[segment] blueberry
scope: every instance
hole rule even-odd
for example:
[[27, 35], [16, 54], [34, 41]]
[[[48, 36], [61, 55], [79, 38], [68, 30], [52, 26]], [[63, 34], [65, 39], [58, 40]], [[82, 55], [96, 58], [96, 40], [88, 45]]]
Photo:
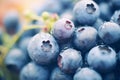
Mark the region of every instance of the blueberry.
[[81, 27], [76, 30], [74, 36], [74, 40], [73, 41], [75, 48], [76, 48], [82, 51], [82, 52], [86, 52], [87, 51], [96, 45], [98, 33], [97, 34], [97, 30], [92, 27], [88, 26], [83, 26], [85, 27]]
[[84, 68], [83, 68], [77, 71], [75, 75], [74, 74], [74, 79], [72, 80], [102, 80], [102, 79], [101, 75], [92, 69], [86, 67]]
[[75, 28], [73, 22], [71, 20], [64, 18], [62, 18], [57, 21], [55, 23], [53, 27], [52, 33], [55, 38], [60, 42], [66, 42], [64, 41], [69, 40], [69, 37], [70, 39], [73, 33]]
[[16, 33], [17, 33], [20, 28], [20, 17], [17, 11], [8, 11], [8, 13], [6, 13], [4, 19], [3, 18], [3, 23], [7, 33], [9, 33], [11, 35], [15, 34]]
[[107, 44], [111, 44], [114, 43], [120, 39], [120, 26], [117, 24], [113, 22], [105, 22], [104, 24], [99, 27], [98, 33], [100, 37], [103, 41], [103, 42]]
[[73, 10], [74, 16], [79, 22], [81, 25], [93, 25], [99, 16], [100, 13], [98, 5], [92, 0], [80, 0], [75, 6]]
[[35, 62], [31, 62], [25, 66], [22, 70], [20, 74], [20, 80], [48, 80], [49, 76], [49, 72], [46, 68], [34, 63]]
[[58, 65], [61, 70], [66, 73], [75, 73], [75, 72], [77, 68], [82, 66], [82, 57], [80, 52], [74, 49], [70, 48], [68, 49], [67, 49], [61, 52], [58, 57]]
[[26, 55], [26, 54], [22, 52], [23, 51], [17, 48], [14, 48], [10, 50], [10, 51], [5, 58], [5, 64], [9, 71], [10, 70], [12, 72], [16, 73], [20, 72], [21, 69], [29, 62], [28, 55]]
[[104, 2], [103, 2], [99, 4], [100, 12], [100, 18], [106, 21], [109, 21], [112, 15], [112, 12], [110, 7], [107, 1], [106, 3]]
[[93, 25], [96, 30], [98, 30], [100, 26], [104, 23], [102, 19], [98, 18], [94, 24], [95, 25]]
[[54, 68], [51, 74], [50, 80], [72, 80], [72, 76], [67, 74], [63, 72], [57, 67], [55, 68]]
[[118, 24], [119, 26], [120, 24], [120, 10], [116, 10], [111, 18], [111, 22], [112, 21]]
[[37, 63], [43, 65], [47, 65], [52, 62], [54, 62], [57, 58], [59, 51], [59, 47], [56, 41], [53, 36], [48, 33], [42, 32], [39, 33], [32, 37], [32, 38], [29, 43], [28, 48], [29, 55], [32, 60]]
[[89, 66], [98, 71], [102, 73], [106, 73], [110, 72], [115, 68], [116, 64], [116, 52], [110, 47], [106, 45], [99, 45], [95, 47], [90, 50], [87, 57], [87, 61], [89, 65]]

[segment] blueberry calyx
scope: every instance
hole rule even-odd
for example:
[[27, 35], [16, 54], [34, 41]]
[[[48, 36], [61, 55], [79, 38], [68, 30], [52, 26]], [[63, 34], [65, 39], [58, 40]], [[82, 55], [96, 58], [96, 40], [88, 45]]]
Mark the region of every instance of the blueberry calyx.
[[61, 69], [62, 67], [63, 66], [61, 62], [62, 58], [62, 56], [60, 54], [58, 57], [58, 65]]
[[48, 52], [51, 50], [52, 46], [53, 45], [51, 45], [49, 40], [45, 41], [44, 42], [43, 40], [42, 45], [41, 47], [43, 51]]
[[84, 28], [82, 28], [77, 31], [79, 32], [81, 32], [86, 29]]
[[64, 26], [67, 30], [71, 30], [72, 26], [70, 21], [66, 21], [65, 24], [65, 26]]
[[86, 10], [88, 13], [89, 14], [93, 14], [96, 10], [96, 9], [93, 3], [89, 4], [87, 4], [87, 6]]
[[120, 16], [119, 14], [117, 21], [120, 26]]
[[[105, 50], [109, 52], [110, 54], [111, 50], [107, 45], [100, 45], [99, 48], [101, 50]], [[104, 51], [103, 54], [105, 54]]]

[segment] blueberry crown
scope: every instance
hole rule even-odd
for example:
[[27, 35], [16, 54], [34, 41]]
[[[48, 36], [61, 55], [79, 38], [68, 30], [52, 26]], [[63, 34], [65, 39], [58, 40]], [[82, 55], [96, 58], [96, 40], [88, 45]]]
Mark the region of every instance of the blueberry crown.
[[70, 21], [66, 21], [65, 24], [64, 28], [65, 27], [68, 31], [69, 30], [72, 28], [72, 25]]
[[93, 14], [96, 10], [96, 9], [93, 3], [85, 5], [87, 6], [86, 10], [89, 14]]
[[99, 48], [101, 50], [105, 50], [109, 52], [110, 54], [111, 50], [107, 45], [100, 45]]
[[42, 45], [41, 47], [43, 51], [47, 52], [51, 50], [52, 46], [53, 45], [51, 45], [49, 40], [45, 41], [44, 42], [43, 40]]

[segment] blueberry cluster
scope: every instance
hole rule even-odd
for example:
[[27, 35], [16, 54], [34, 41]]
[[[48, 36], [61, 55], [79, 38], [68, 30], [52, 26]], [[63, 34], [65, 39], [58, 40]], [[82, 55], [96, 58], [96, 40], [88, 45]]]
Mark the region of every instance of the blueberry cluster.
[[[55, 22], [50, 32], [46, 32], [42, 31], [35, 33], [34, 37], [33, 35], [26, 38], [24, 34], [23, 38], [19, 41], [18, 45], [15, 45], [9, 52], [5, 59], [5, 64], [6, 66], [11, 72], [18, 73], [20, 80], [120, 80], [120, 0], [80, 0], [74, 3], [73, 2], [72, 0], [60, 0], [60, 2], [59, 3], [53, 0], [50, 1], [52, 2], [48, 1], [39, 11], [39, 13], [44, 10], [57, 13], [60, 15], [60, 19]], [[10, 32], [14, 32], [16, 31], [19, 25], [19, 21], [17, 13], [14, 12], [14, 15], [7, 17], [8, 16], [5, 17], [4, 22], [8, 33], [13, 34]], [[13, 26], [16, 30], [12, 31], [13, 29], [10, 27]], [[12, 18], [13, 19], [9, 20], [11, 16]], [[49, 9], [50, 6], [53, 9]], [[30, 23], [33, 24], [38, 24], [36, 23]], [[18, 48], [15, 47], [18, 46]], [[55, 2], [54, 4], [52, 3]], [[12, 25], [7, 25], [10, 24]]]

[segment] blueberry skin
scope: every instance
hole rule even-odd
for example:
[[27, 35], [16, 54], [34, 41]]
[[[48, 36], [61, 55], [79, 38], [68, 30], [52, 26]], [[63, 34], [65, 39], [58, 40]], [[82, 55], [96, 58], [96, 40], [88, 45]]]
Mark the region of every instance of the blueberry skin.
[[57, 57], [59, 53], [59, 47], [56, 41], [53, 36], [48, 33], [42, 32], [39, 33], [32, 37], [32, 38], [29, 43], [28, 48], [29, 55], [32, 60], [37, 63], [43, 65], [47, 65], [52, 62], [56, 61]]
[[71, 48], [67, 49], [61, 52], [58, 57], [58, 65], [59, 67], [63, 72], [71, 74], [71, 73], [75, 73], [75, 72], [77, 68], [82, 66], [82, 59], [81, 52]]
[[5, 62], [4, 62], [6, 66], [8, 69], [9, 70], [12, 72], [17, 73], [21, 72], [20, 71], [29, 61], [28, 55], [26, 55], [26, 54], [22, 52], [23, 51], [17, 48], [14, 48], [11, 50], [10, 51], [5, 58]]
[[52, 32], [53, 36], [60, 42], [62, 42], [60, 43], [67, 41], [65, 40], [69, 40], [69, 37], [70, 39], [75, 29], [74, 25], [72, 21], [66, 18], [62, 18], [57, 21], [55, 23], [53, 27]]
[[99, 27], [104, 23], [102, 19], [98, 18], [94, 24], [93, 26], [98, 32]]
[[111, 18], [111, 22], [112, 21], [118, 24], [119, 26], [120, 24], [120, 10], [116, 10]]
[[74, 79], [72, 80], [102, 80], [102, 79], [101, 75], [92, 69], [86, 67], [84, 68], [80, 68], [82, 69], [78, 70], [74, 76]]
[[109, 4], [107, 3], [109, 2], [104, 3], [106, 2], [103, 2], [99, 4], [100, 12], [100, 18], [106, 21], [109, 21], [112, 15], [111, 9]]
[[76, 30], [74, 36], [73, 45], [74, 43], [75, 48], [81, 50], [82, 52], [86, 52], [87, 51], [96, 45], [97, 41], [98, 34], [96, 29], [92, 27], [88, 26], [83, 26], [85, 27], [81, 27]]
[[3, 19], [3, 23], [7, 33], [11, 34], [12, 35], [16, 33], [16, 31], [17, 33], [20, 28], [20, 21], [19, 17], [20, 19], [18, 12], [16, 11], [10, 11], [6, 14], [5, 15]]
[[51, 74], [50, 80], [72, 80], [72, 76], [67, 74], [63, 72], [57, 67], [55, 68], [54, 68]]
[[99, 16], [100, 12], [98, 5], [92, 0], [82, 0], [78, 2], [74, 7], [73, 12], [74, 16], [78, 21], [81, 25], [93, 25], [96, 21]]
[[116, 59], [117, 61], [116, 57], [116, 53], [111, 47], [104, 45], [99, 45], [95, 47], [90, 50], [87, 57], [87, 61], [89, 65], [89, 66], [98, 71], [101, 73], [106, 73], [110, 72], [115, 68], [116, 64]]
[[100, 37], [103, 41], [103, 42], [107, 44], [111, 44], [117, 42], [120, 38], [120, 26], [117, 24], [113, 22], [105, 22], [104, 24], [99, 27], [98, 33]]
[[20, 74], [20, 80], [48, 80], [49, 76], [49, 71], [45, 68], [44, 67], [34, 63], [35, 62], [31, 62], [27, 64], [22, 70]]

